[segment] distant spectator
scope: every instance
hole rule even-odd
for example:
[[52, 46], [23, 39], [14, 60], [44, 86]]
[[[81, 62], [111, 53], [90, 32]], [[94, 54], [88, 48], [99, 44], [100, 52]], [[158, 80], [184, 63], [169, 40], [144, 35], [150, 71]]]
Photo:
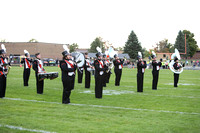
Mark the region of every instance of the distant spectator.
[[185, 63], [186, 65], [187, 67], [188, 65], [188, 61], [187, 59]]

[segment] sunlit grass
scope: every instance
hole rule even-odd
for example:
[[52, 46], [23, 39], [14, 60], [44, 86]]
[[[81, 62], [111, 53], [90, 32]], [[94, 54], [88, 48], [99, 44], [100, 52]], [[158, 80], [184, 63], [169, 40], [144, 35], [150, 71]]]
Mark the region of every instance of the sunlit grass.
[[[173, 87], [173, 73], [169, 70], [160, 70], [158, 86], [158, 90], [152, 90], [152, 75], [151, 70], [146, 70], [144, 77], [144, 93], [137, 93], [136, 73], [137, 73], [136, 69], [132, 69], [124, 68], [122, 74], [121, 84], [118, 88], [114, 86], [114, 81], [115, 77], [113, 73], [110, 79], [110, 83], [104, 89], [106, 93], [103, 95], [103, 99], [96, 99], [94, 95], [94, 77], [91, 78], [91, 89], [84, 89], [84, 77], [83, 80], [83, 84], [78, 84], [76, 79], [75, 89], [72, 91], [71, 100], [72, 105], [65, 105], [61, 104], [62, 98], [62, 85], [60, 72], [60, 68], [56, 67], [45, 67], [48, 72], [59, 71], [59, 77], [53, 80], [45, 80], [44, 89], [44, 94], [40, 95], [36, 94], [36, 88], [35, 75], [32, 69], [28, 87], [23, 87], [23, 68], [17, 67], [13, 67], [8, 75], [6, 97], [5, 99], [0, 99], [0, 125], [8, 125], [19, 126], [24, 128], [49, 131], [54, 132], [105, 132], [156, 132], [200, 132], [200, 71], [185, 70], [180, 76], [178, 89]], [[15, 129], [11, 129], [4, 127], [0, 127], [0, 132], [27, 132]], [[31, 100], [44, 101], [46, 102], [40, 102], [13, 100], [7, 98], [18, 98], [26, 100]], [[99, 105], [104, 107], [99, 107], [91, 106], [89, 105]], [[131, 108], [129, 109], [119, 109], [121, 108]], [[112, 107], [110, 108], [105, 108], [105, 106]], [[121, 107], [119, 108], [111, 108], [113, 107]], [[82, 106], [77, 105], [82, 103]], [[137, 110], [130, 110], [132, 109], [139, 109]]]

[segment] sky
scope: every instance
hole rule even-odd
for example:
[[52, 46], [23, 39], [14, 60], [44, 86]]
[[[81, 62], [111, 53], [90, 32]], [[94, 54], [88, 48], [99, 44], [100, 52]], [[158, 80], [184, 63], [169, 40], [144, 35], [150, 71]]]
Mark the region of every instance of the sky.
[[199, 6], [200, 0], [119, 0], [0, 0], [0, 40], [4, 39], [9, 42], [27, 42], [33, 38], [40, 42], [55, 43], [68, 44], [77, 43], [80, 48], [89, 48], [91, 43], [93, 42], [96, 37], [101, 37], [104, 41], [108, 41], [113, 44], [114, 47], [123, 47], [128, 38], [128, 37], [132, 30], [135, 32], [141, 45], [147, 49], [150, 48], [161, 40], [168, 39], [168, 42], [174, 44], [179, 31], [182, 30], [188, 30], [194, 34], [198, 45], [200, 48], [200, 20], [199, 16], [200, 10]]

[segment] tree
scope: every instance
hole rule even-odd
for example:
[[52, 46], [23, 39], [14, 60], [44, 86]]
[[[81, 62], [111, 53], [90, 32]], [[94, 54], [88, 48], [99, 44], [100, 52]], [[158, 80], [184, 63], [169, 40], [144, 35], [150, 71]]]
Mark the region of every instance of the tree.
[[105, 48], [103, 44], [104, 44], [104, 43], [100, 37], [97, 37], [90, 45], [90, 47], [89, 52], [93, 53], [97, 53], [96, 47], [100, 47], [103, 53], [105, 52]]
[[189, 52], [189, 56], [192, 57], [193, 57], [193, 56], [196, 52], [198, 49], [197, 41], [194, 39], [194, 34], [187, 30], [183, 30], [183, 33], [186, 34], [186, 40], [189, 46], [190, 51]]
[[77, 43], [73, 43], [73, 44], [69, 46], [70, 53], [76, 51], [77, 48], [78, 50], [78, 46], [79, 47]]
[[123, 51], [123, 47], [117, 47], [116, 50], [121, 51]]
[[0, 43], [1, 41], [1, 43], [5, 43], [6, 41], [6, 39], [1, 39]]
[[130, 58], [135, 59], [136, 59], [138, 55], [138, 51], [142, 52], [142, 48], [140, 42], [139, 42], [137, 37], [135, 33], [133, 32], [135, 31], [131, 31], [130, 36], [129, 34], [128, 39], [126, 43], [125, 42], [124, 53], [128, 53], [130, 57]]
[[33, 42], [37, 43], [38, 41], [36, 39], [32, 38], [33, 39], [29, 40], [29, 42]]
[[143, 48], [142, 51], [144, 53], [144, 57], [148, 57], [151, 56], [151, 51], [150, 53], [147, 49], [146, 51], [146, 48]]
[[[178, 49], [180, 53], [185, 53], [185, 40], [184, 33], [180, 30], [177, 36], [176, 41], [174, 47]], [[186, 48], [187, 52], [185, 56], [186, 57], [190, 56], [189, 55], [190, 50], [189, 47], [188, 43], [186, 43]]]
[[173, 53], [174, 52], [174, 48], [172, 44], [168, 43], [168, 39], [163, 39], [165, 40], [158, 41], [160, 42], [156, 44], [157, 46], [155, 49], [156, 52], [165, 53]]

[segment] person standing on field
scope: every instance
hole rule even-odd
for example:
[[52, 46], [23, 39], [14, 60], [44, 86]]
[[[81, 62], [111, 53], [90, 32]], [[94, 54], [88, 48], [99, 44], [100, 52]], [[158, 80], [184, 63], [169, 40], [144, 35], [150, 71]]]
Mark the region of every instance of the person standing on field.
[[153, 53], [152, 58], [152, 67], [153, 65], [152, 73], [153, 77], [152, 86], [152, 90], [157, 90], [157, 87], [159, 75], [159, 71], [162, 64], [160, 63], [162, 62], [157, 62], [156, 59], [156, 53], [155, 55], [154, 51], [152, 51], [152, 55]]
[[116, 53], [114, 56], [115, 59], [113, 61], [114, 66], [115, 66], [114, 70], [116, 78], [115, 76], [115, 86], [120, 86], [120, 82], [121, 78], [123, 65], [123, 61], [119, 59], [119, 58]]
[[60, 66], [62, 74], [63, 91], [62, 102], [64, 104], [69, 104], [70, 102], [70, 98], [71, 92], [74, 88], [75, 78], [75, 72], [77, 67], [76, 63], [72, 60], [72, 57], [70, 53], [69, 52], [68, 48], [67, 47], [63, 53], [62, 51], [63, 59], [64, 60], [60, 61]]
[[6, 56], [6, 49], [3, 48], [4, 46], [2, 47], [1, 45], [2, 49], [0, 51], [0, 98], [4, 98], [5, 97], [6, 89], [7, 76], [8, 72], [8, 68], [7, 65], [8, 67], [8, 62], [7, 62], [8, 60]]
[[143, 82], [145, 69], [147, 65], [146, 66], [146, 61], [143, 61], [141, 52], [138, 52], [138, 56], [137, 71], [137, 92], [143, 92]]
[[25, 64], [24, 65], [24, 69], [23, 76], [24, 86], [28, 86], [28, 83], [30, 75], [30, 69], [31, 71], [30, 67], [31, 69], [32, 59], [30, 59], [30, 55], [28, 51], [26, 50], [24, 50], [25, 54], [25, 56], [26, 57], [22, 58], [21, 63]]
[[40, 53], [36, 53], [35, 56], [36, 58], [33, 63], [33, 68], [35, 72], [36, 82], [37, 90], [37, 94], [43, 94], [44, 82], [44, 80], [39, 80], [38, 75], [40, 73], [46, 73], [45, 69], [43, 67], [43, 63], [41, 59], [41, 54]]

